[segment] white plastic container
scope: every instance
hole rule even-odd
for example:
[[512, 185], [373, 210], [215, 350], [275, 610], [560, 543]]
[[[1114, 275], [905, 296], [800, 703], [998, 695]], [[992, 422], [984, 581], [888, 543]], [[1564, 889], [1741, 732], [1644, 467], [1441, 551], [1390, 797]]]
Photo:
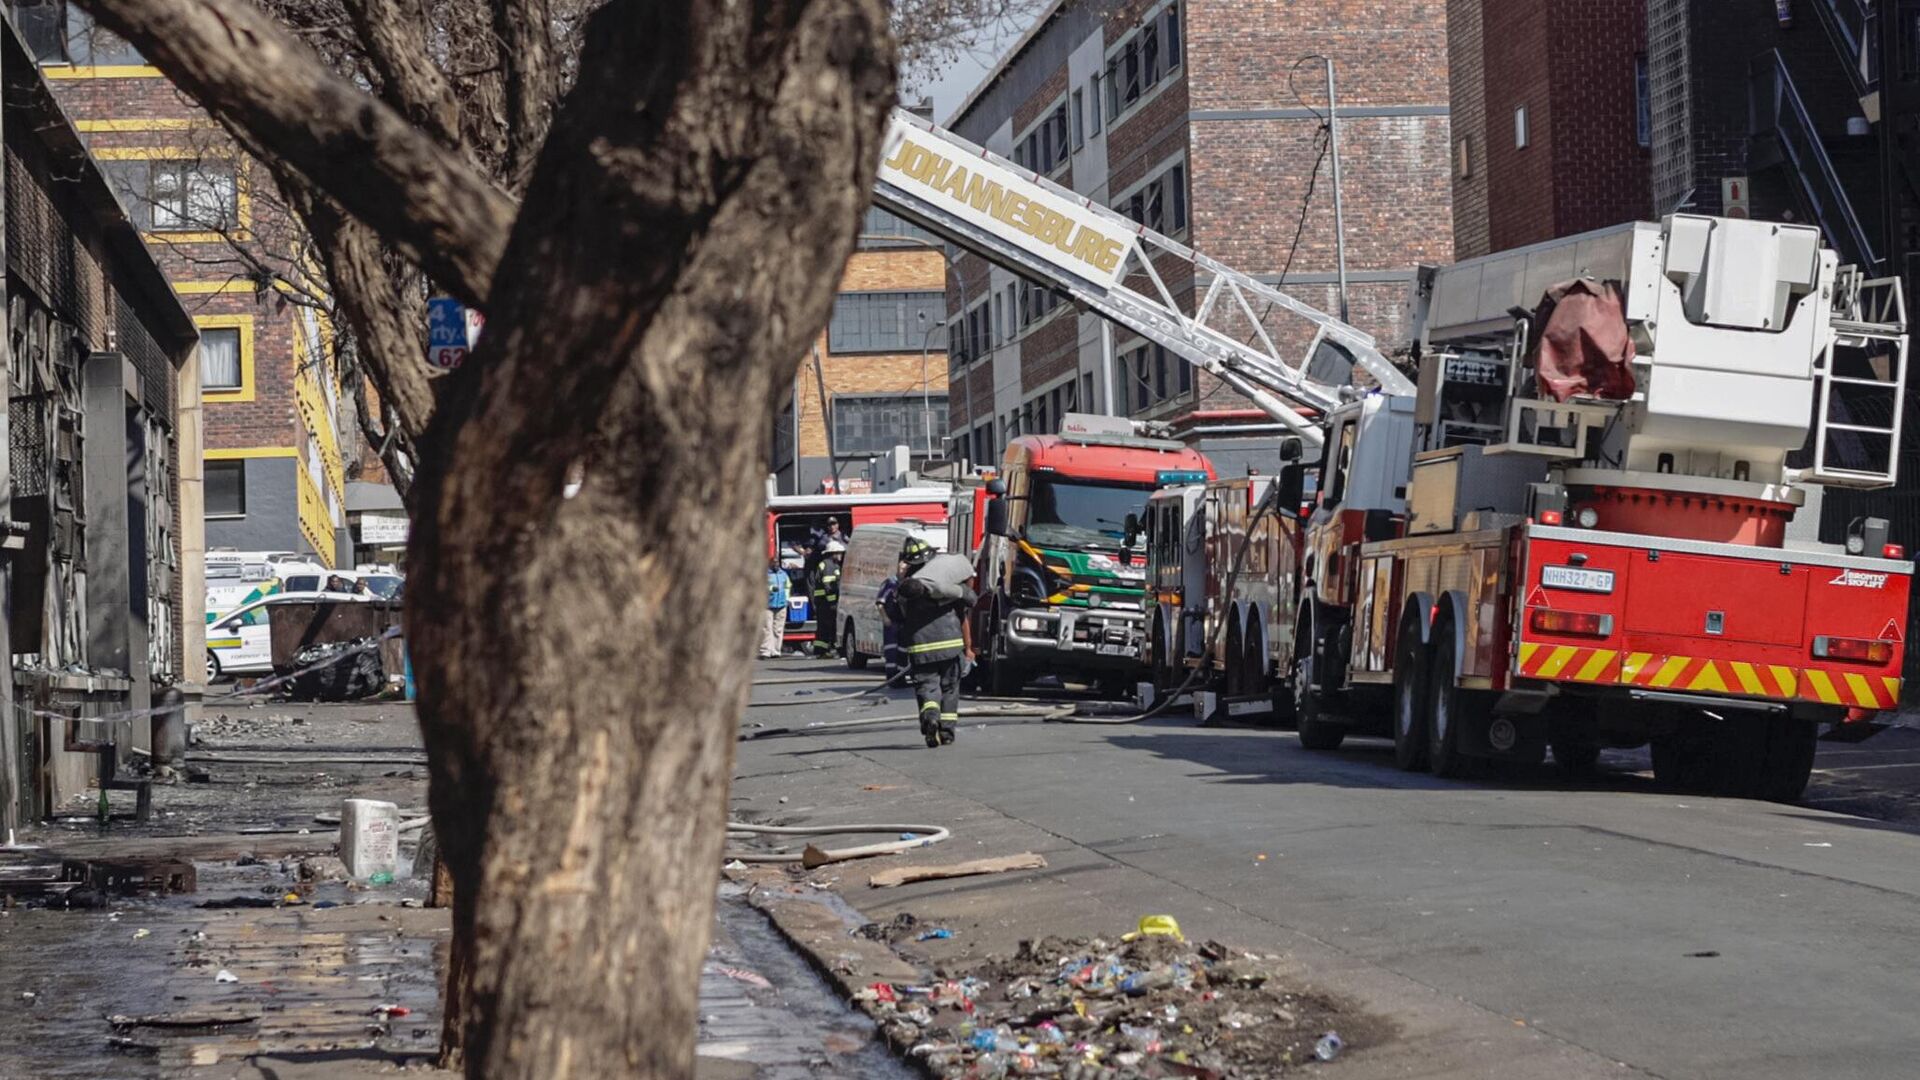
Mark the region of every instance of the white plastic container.
[[351, 878], [364, 880], [381, 873], [398, 876], [399, 818], [397, 805], [391, 802], [361, 799], [345, 799], [341, 810], [341, 858]]

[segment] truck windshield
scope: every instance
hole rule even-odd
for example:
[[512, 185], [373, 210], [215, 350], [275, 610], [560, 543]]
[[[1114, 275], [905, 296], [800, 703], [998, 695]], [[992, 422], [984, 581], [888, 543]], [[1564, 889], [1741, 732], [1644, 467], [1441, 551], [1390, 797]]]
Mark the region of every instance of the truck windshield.
[[1144, 518], [1147, 499], [1154, 489], [1149, 485], [1079, 482], [1052, 477], [1036, 476], [1032, 482], [1026, 539], [1037, 545], [1059, 548], [1119, 548], [1124, 538], [1126, 517], [1131, 513]]

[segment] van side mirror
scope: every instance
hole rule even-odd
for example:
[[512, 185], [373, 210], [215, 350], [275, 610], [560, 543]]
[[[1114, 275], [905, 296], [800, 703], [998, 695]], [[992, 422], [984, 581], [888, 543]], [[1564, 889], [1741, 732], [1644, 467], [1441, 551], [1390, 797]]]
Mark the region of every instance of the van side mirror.
[[1124, 529], [1123, 548], [1131, 549], [1140, 535], [1142, 530], [1141, 520], [1137, 512], [1128, 512], [1124, 519]]
[[988, 502], [985, 508], [985, 531], [988, 535], [1006, 537], [1012, 536], [1006, 502], [1001, 497]]
[[997, 497], [1005, 495], [1007, 489], [1004, 480], [998, 477], [994, 477], [987, 480], [984, 487], [988, 494]]

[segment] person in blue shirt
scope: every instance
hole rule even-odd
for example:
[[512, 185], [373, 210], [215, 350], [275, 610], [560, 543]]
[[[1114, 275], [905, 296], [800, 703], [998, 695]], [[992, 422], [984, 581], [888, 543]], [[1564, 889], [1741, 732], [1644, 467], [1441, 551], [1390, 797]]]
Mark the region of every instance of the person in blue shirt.
[[769, 558], [767, 573], [767, 608], [764, 618], [764, 630], [759, 652], [760, 659], [773, 659], [779, 657], [782, 652], [791, 583], [777, 556]]

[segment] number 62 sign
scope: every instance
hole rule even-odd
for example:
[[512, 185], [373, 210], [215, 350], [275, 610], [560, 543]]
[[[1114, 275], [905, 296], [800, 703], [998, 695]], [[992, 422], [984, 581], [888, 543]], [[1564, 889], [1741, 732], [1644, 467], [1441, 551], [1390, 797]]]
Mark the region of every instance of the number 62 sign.
[[461, 366], [476, 343], [484, 320], [480, 312], [465, 308], [459, 300], [449, 297], [434, 297], [429, 300], [427, 363], [436, 369], [450, 371]]

